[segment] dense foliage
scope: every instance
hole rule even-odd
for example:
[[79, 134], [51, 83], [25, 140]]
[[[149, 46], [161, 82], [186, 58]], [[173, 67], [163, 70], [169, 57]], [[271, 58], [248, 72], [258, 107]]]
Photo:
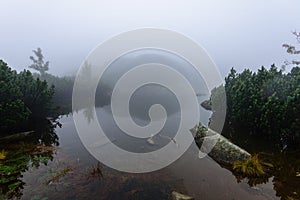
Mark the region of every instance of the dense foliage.
[[0, 134], [7, 134], [11, 132], [19, 131], [28, 128], [29, 124], [35, 124], [38, 120], [43, 119], [47, 116], [51, 110], [51, 100], [54, 93], [54, 87], [49, 87], [46, 81], [42, 81], [38, 79], [33, 78], [31, 72], [27, 70], [18, 73], [10, 68], [6, 63], [0, 60], [0, 94], [1, 92], [0, 101]]
[[50, 85], [53, 85], [55, 88], [55, 92], [52, 99], [53, 105], [53, 107], [59, 108], [60, 109], [56, 109], [57, 113], [68, 113], [71, 111], [72, 95], [73, 86], [75, 78], [74, 76], [66, 77], [68, 76], [62, 77], [55, 76], [46, 72], [49, 70], [49, 66], [50, 62], [48, 61], [44, 61], [44, 56], [42, 52], [41, 48], [37, 48], [37, 50], [33, 50], [34, 56], [29, 57], [32, 62], [32, 64], [28, 66], [28, 67], [37, 71], [39, 73], [33, 73], [34, 78], [37, 79], [45, 81]]
[[[65, 114], [71, 112], [72, 106], [72, 96], [73, 88], [75, 80], [75, 76], [67, 76], [61, 77], [57, 76], [47, 73], [42, 74], [34, 73], [34, 77], [41, 80], [45, 80], [50, 85], [55, 85], [55, 91], [52, 100], [54, 106], [60, 109], [56, 110], [62, 114]], [[91, 85], [92, 80], [96, 78], [91, 75], [93, 75], [91, 65], [86, 62], [84, 66], [81, 70], [77, 78], [78, 78], [80, 83], [79, 88], [81, 94], [82, 102], [88, 102], [87, 99], [91, 97], [90, 91]], [[96, 106], [103, 106], [109, 104], [110, 101], [109, 92], [113, 90], [111, 88], [109, 85], [101, 83], [101, 86], [97, 86], [95, 97], [95, 102]], [[83, 107], [76, 108], [76, 110], [81, 109], [87, 105], [83, 105]]]
[[[232, 67], [230, 74], [225, 78], [225, 87], [227, 102], [227, 112], [225, 126], [225, 130], [231, 129], [230, 133], [235, 132], [238, 134], [244, 134], [245, 138], [250, 138], [251, 136], [259, 140], [269, 141], [274, 144], [279, 145], [283, 148], [290, 147], [297, 147], [300, 142], [300, 117], [299, 113], [300, 107], [300, 67], [294, 67], [289, 73], [285, 73], [272, 65], [269, 70], [263, 67], [256, 72], [252, 72], [248, 68], [241, 73], [237, 73]], [[212, 93], [212, 98], [219, 95], [216, 89]]]
[[71, 111], [72, 97], [72, 93], [75, 77], [71, 76], [60, 77], [50, 74], [46, 73], [42, 75], [34, 73], [33, 76], [37, 79], [43, 80], [47, 82], [49, 85], [53, 85], [55, 88], [54, 94], [52, 99], [53, 107], [55, 107], [59, 108], [59, 112], [67, 113]]

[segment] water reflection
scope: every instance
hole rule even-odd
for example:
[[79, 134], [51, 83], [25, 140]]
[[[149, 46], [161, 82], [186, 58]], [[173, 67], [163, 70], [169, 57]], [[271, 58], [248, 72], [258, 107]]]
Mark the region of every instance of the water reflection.
[[256, 177], [245, 177], [235, 174], [238, 181], [240, 181], [245, 178], [247, 179], [247, 183], [251, 186], [255, 186], [260, 184], [267, 183], [270, 179], [272, 182], [277, 196], [284, 200], [287, 199], [291, 200], [294, 199], [300, 199], [300, 152], [293, 152], [288, 154], [273, 154], [261, 153], [260, 158], [264, 161], [272, 163], [273, 167], [266, 171], [266, 176], [258, 178]]
[[[299, 174], [298, 177], [300, 159], [299, 152], [289, 156], [283, 155], [261, 154], [264, 158], [266, 162], [271, 162], [274, 166], [273, 170], [269, 171], [267, 176], [263, 178], [253, 178], [241, 177], [237, 175], [232, 176], [230, 172], [221, 168], [211, 159], [207, 158], [199, 160], [195, 155], [196, 150], [196, 146], [191, 149], [181, 158], [171, 166], [158, 172], [139, 175], [135, 174], [121, 173], [99, 164], [85, 150], [81, 144], [77, 134], [71, 117], [64, 117], [60, 120], [63, 125], [62, 129], [49, 129], [49, 136], [34, 136], [35, 139], [28, 139], [26, 142], [6, 145], [5, 149], [12, 153], [7, 155], [7, 161], [6, 166], [16, 169], [16, 173], [14, 173], [9, 176], [2, 176], [5, 172], [1, 171], [1, 181], [5, 177], [11, 178], [8, 183], [1, 183], [1, 194], [4, 199], [9, 198], [16, 198], [29, 199], [39, 196], [39, 198], [46, 197], [50, 199], [122, 199], [171, 199], [170, 193], [174, 190], [193, 196], [197, 199], [252, 199], [256, 198], [265, 199], [276, 199], [276, 195], [282, 199], [299, 199]], [[60, 144], [60, 148], [56, 150], [58, 139], [59, 134]], [[58, 175], [59, 180], [50, 181]], [[51, 145], [49, 149], [42, 144]], [[33, 166], [39, 169], [30, 170]], [[238, 180], [241, 183], [234, 183]]]
[[1, 149], [5, 149], [7, 153], [4, 159], [0, 160], [0, 175], [1, 173], [0, 186], [1, 192], [0, 199], [4, 199], [19, 198], [22, 196], [25, 183], [22, 179], [23, 175], [21, 175], [31, 167], [39, 168], [41, 164], [47, 165], [48, 161], [52, 160], [56, 150], [56, 146], [59, 146], [58, 140], [59, 138], [55, 132], [55, 128], [61, 124], [48, 120], [40, 126], [27, 138], [21, 140], [23, 141], [17, 141], [18, 137], [15, 141], [1, 141]]
[[[276, 196], [283, 200], [289, 200], [300, 199], [300, 150], [294, 152], [288, 151], [280, 151], [280, 145], [273, 141], [263, 140], [256, 135], [243, 134], [246, 130], [238, 129], [233, 129], [233, 127], [225, 126], [221, 134], [230, 139], [230, 141], [246, 150], [252, 154], [252, 155], [257, 154], [262, 163], [266, 163], [270, 164], [269, 167], [264, 167], [265, 174], [260, 177], [251, 177], [244, 175], [239, 174], [235, 172], [231, 166], [225, 166], [221, 164], [221, 166], [231, 171], [235, 177], [238, 183], [246, 182], [250, 187], [257, 188], [257, 187], [265, 184], [272, 183], [274, 192], [276, 190]], [[213, 112], [211, 119], [217, 118]]]

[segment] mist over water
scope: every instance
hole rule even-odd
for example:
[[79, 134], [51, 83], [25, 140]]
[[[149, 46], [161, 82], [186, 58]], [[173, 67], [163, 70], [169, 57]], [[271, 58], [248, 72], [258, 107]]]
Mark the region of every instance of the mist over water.
[[[112, 141], [121, 148], [133, 152], [146, 152], [161, 148], [170, 142], [177, 132], [181, 118], [180, 105], [175, 95], [170, 90], [163, 86], [158, 84], [148, 84], [140, 87], [134, 92], [129, 101], [129, 111], [132, 118], [135, 123], [140, 126], [147, 126], [150, 122], [149, 111], [151, 106], [158, 104], [163, 106], [167, 113], [167, 119], [162, 130], [152, 138], [157, 142], [156, 147], [147, 145], [146, 139], [135, 138], [124, 133], [119, 129], [114, 120], [111, 109], [110, 104], [101, 109], [97, 109], [97, 116], [103, 130], [109, 138]], [[117, 82], [125, 73], [134, 68], [145, 63], [160, 63], [171, 67], [181, 73], [191, 84], [198, 97], [200, 113], [202, 123], [207, 124], [210, 113], [201, 108], [200, 103], [209, 98], [209, 91], [204, 80], [191, 64], [181, 57], [168, 51], [148, 48], [150, 49], [144, 49], [132, 51], [125, 54], [114, 60], [105, 71], [99, 82], [97, 92], [109, 94], [109, 98], [111, 98], [112, 90]], [[96, 102], [100, 97], [102, 96], [96, 95]], [[173, 84], [177, 84], [175, 79]]]
[[[299, 61], [300, 37], [300, 0], [282, 1], [267, 0], [223, 1], [194, 0], [182, 1], [141, 1], [137, 0], [115, 1], [63, 1], [10, 0], [1, 2], [0, 23], [0, 92], [0, 199], [155, 199], [173, 199], [173, 191], [199, 199], [300, 199], [300, 127], [299, 123], [300, 69], [293, 64], [282, 66], [286, 62]], [[217, 135], [203, 135], [207, 127], [223, 135], [211, 153], [204, 154], [205, 140], [209, 141]], [[128, 37], [118, 37], [143, 29], [152, 30]], [[173, 34], [180, 34], [192, 43], [186, 44]], [[207, 66], [196, 65], [203, 58], [210, 60]], [[249, 155], [249, 159], [243, 161], [236, 151]], [[161, 35], [154, 30], [168, 32], [172, 34]], [[191, 131], [199, 121], [204, 127], [199, 126]], [[135, 47], [126, 52], [127, 46]], [[156, 40], [164, 45], [155, 45]]]

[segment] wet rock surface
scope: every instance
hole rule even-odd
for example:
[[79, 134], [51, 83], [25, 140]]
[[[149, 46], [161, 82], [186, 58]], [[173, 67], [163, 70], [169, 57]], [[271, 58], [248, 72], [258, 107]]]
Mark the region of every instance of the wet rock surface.
[[173, 191], [172, 194], [172, 200], [194, 200], [194, 198], [187, 195], [182, 194], [175, 191]]
[[206, 100], [202, 102], [201, 105], [204, 109], [211, 111], [212, 109], [211, 101], [210, 100]]

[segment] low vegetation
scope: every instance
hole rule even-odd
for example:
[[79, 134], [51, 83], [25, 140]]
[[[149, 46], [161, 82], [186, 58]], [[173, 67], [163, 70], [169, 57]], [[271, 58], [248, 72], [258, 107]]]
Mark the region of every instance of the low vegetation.
[[0, 117], [0, 136], [14, 132], [20, 131], [24, 130], [29, 129], [30, 125], [35, 124], [40, 120], [45, 118], [51, 113], [52, 109], [51, 99], [54, 93], [54, 87], [48, 85], [46, 81], [41, 81], [43, 80], [33, 78], [31, 72], [27, 70], [18, 73], [10, 68], [6, 63], [0, 60], [0, 110], [1, 114]]
[[[263, 67], [256, 72], [252, 72], [248, 68], [241, 73], [237, 73], [232, 67], [230, 74], [225, 79], [225, 86], [221, 86], [212, 90], [211, 100], [216, 99], [214, 103], [218, 105], [220, 94], [225, 88], [227, 105], [225, 127], [223, 133], [224, 135], [234, 139], [235, 136], [242, 138], [253, 138], [258, 141], [262, 141], [273, 144], [276, 150], [299, 148], [300, 140], [300, 117], [299, 113], [300, 107], [300, 67], [293, 67], [290, 72], [286, 73], [282, 70], [277, 69], [273, 64], [269, 70]], [[212, 111], [217, 115], [219, 107]], [[212, 120], [215, 118], [213, 114]]]
[[7, 151], [6, 151], [3, 149], [0, 153], [0, 160], [5, 160], [6, 159]]
[[[259, 177], [265, 175], [265, 171], [263, 165], [265, 164], [259, 159], [258, 154], [253, 154], [250, 159], [243, 161], [237, 161], [233, 163], [233, 170], [238, 173], [245, 176], [250, 177]], [[271, 165], [272, 164], [268, 165], [271, 166]]]

